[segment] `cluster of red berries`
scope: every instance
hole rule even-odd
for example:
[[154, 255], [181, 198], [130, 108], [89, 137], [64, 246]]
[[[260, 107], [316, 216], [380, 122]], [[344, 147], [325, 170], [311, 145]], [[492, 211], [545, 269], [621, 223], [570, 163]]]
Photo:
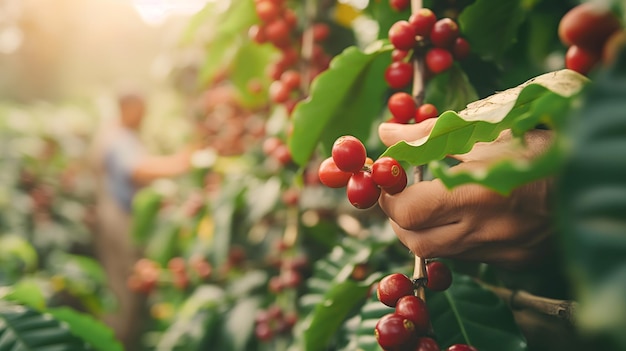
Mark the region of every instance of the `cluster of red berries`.
[[409, 53], [424, 55], [426, 66], [431, 73], [436, 74], [446, 71], [453, 65], [455, 59], [460, 60], [464, 59], [470, 54], [470, 46], [467, 40], [461, 37], [458, 24], [452, 19], [447, 17], [438, 19], [433, 11], [427, 8], [423, 8], [410, 16], [409, 20], [401, 20], [393, 24], [389, 29], [388, 36], [391, 43], [397, 51], [392, 54], [393, 61], [401, 61], [410, 56]]
[[346, 187], [346, 192], [348, 199], [353, 206], [360, 209], [365, 209], [373, 206], [378, 200], [382, 189], [391, 194], [400, 193], [406, 186], [408, 181], [406, 172], [398, 161], [390, 157], [382, 157], [375, 161], [367, 157], [365, 147], [361, 141], [355, 137], [347, 135], [337, 138], [332, 147], [332, 156], [324, 160], [319, 166], [318, 175], [322, 184], [332, 188], [339, 188]]
[[414, 120], [417, 123], [421, 122], [427, 119], [437, 117], [439, 113], [435, 105], [429, 103], [423, 104], [418, 107], [413, 96], [405, 92], [395, 92], [388, 100], [388, 108], [393, 117], [387, 122], [394, 123], [407, 124]]
[[[466, 39], [460, 37], [458, 24], [449, 17], [438, 19], [433, 11], [427, 8], [423, 8], [410, 16], [409, 20], [401, 20], [392, 25], [388, 33], [389, 39], [394, 47], [392, 54], [392, 62], [385, 71], [385, 80], [389, 87], [395, 90], [402, 90], [410, 85], [414, 77], [414, 69], [411, 58], [412, 55], [423, 55], [425, 64], [429, 74], [437, 74], [448, 70], [453, 64], [455, 59], [460, 61], [470, 54], [470, 46]], [[439, 113], [434, 105], [430, 104], [417, 105], [413, 96], [404, 91], [400, 91], [393, 94], [388, 101], [388, 108], [393, 117], [390, 122], [406, 124], [414, 120], [418, 123], [430, 118], [437, 117]]]
[[286, 289], [296, 289], [302, 282], [302, 271], [308, 267], [308, 259], [303, 256], [301, 257], [288, 257], [280, 258], [276, 263], [276, 265], [279, 269], [279, 274], [270, 278], [268, 287], [270, 291], [275, 294], [279, 294]]
[[[425, 302], [415, 295], [415, 283], [405, 275], [398, 272], [384, 277], [377, 285], [377, 297], [384, 304], [395, 309], [393, 313], [386, 314], [377, 323], [375, 327], [375, 335], [380, 346], [385, 350], [412, 351], [439, 351], [440, 349], [435, 339], [430, 336], [432, 334], [429, 313]], [[426, 266], [427, 279], [426, 287], [434, 291], [444, 291], [452, 284], [452, 276], [448, 267], [440, 261], [430, 261]], [[471, 345], [457, 344], [449, 347], [446, 351], [477, 351]]]
[[150, 294], [156, 287], [158, 283], [161, 269], [158, 263], [146, 258], [142, 258], [135, 263], [133, 270], [127, 281], [128, 287], [133, 291], [145, 294]]
[[[191, 274], [201, 280], [209, 278], [213, 270], [211, 265], [204, 257], [198, 256], [194, 256], [189, 261], [188, 266], [183, 257], [175, 257], [169, 260], [168, 265], [168, 269], [172, 277], [172, 283], [178, 290], [184, 290], [190, 285], [190, 274]], [[191, 271], [187, 269], [191, 267]]]
[[[255, 9], [261, 23], [250, 28], [249, 33], [250, 38], [259, 44], [270, 43], [281, 51], [280, 58], [269, 67], [269, 75], [273, 81], [269, 89], [270, 100], [277, 104], [284, 104], [290, 114], [298, 101], [304, 97], [303, 85], [328, 68], [330, 57], [325, 51], [321, 44], [329, 37], [330, 31], [328, 25], [321, 23], [314, 24], [301, 36], [295, 34], [298, 19], [294, 11], [286, 7], [284, 0], [255, 0]], [[297, 66], [301, 63], [300, 47], [300, 39], [308, 35], [312, 37], [313, 42], [310, 55], [310, 62], [306, 62], [309, 76], [305, 82], [302, 78]]]
[[[133, 291], [145, 294], [150, 294], [160, 283], [171, 280], [171, 284], [176, 288], [180, 290], [187, 289], [192, 279], [201, 280], [206, 280], [211, 276], [213, 269], [210, 263], [204, 257], [194, 256], [187, 263], [183, 257], [175, 257], [169, 260], [167, 267], [167, 271], [162, 270], [158, 263], [146, 258], [142, 258], [135, 263], [132, 273], [129, 277], [127, 283], [130, 289]], [[171, 279], [165, 278], [161, 280], [161, 274], [170, 275]]]
[[590, 2], [576, 6], [563, 16], [559, 24], [558, 33], [562, 42], [569, 46], [565, 56], [565, 67], [586, 75], [601, 60], [605, 63], [610, 63], [615, 57], [619, 47], [623, 46], [626, 42], [626, 32], [620, 30], [622, 26], [618, 17], [608, 9], [596, 3]]
[[293, 312], [286, 312], [277, 305], [273, 305], [264, 310], [258, 311], [255, 318], [255, 335], [257, 339], [264, 342], [268, 342], [275, 338], [276, 336], [289, 334], [298, 320], [297, 314]]
[[281, 138], [274, 136], [270, 136], [264, 140], [262, 147], [263, 153], [271, 159], [276, 161], [279, 164], [283, 166], [289, 164], [292, 160], [291, 153], [287, 145]]

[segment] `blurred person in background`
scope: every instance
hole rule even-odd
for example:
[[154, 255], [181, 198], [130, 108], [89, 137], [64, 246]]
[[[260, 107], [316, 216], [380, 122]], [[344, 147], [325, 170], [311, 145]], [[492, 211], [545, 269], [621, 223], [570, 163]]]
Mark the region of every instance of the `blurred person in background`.
[[135, 263], [140, 257], [140, 248], [134, 247], [130, 230], [131, 226], [133, 197], [139, 189], [157, 179], [175, 177], [190, 170], [190, 158], [195, 148], [189, 146], [172, 155], [153, 155], [148, 152], [141, 140], [139, 133], [146, 110], [146, 106], [143, 96], [133, 93], [121, 95], [118, 99], [119, 118], [116, 124], [101, 131], [95, 142], [92, 159], [98, 180], [97, 201], [97, 209], [98, 225], [94, 240], [95, 252], [106, 273], [109, 287], [117, 299], [117, 307], [115, 312], [104, 317], [104, 321], [114, 330], [116, 336], [124, 345], [127, 350], [136, 350], [137, 337], [140, 331], [141, 298], [127, 286], [127, 280]]

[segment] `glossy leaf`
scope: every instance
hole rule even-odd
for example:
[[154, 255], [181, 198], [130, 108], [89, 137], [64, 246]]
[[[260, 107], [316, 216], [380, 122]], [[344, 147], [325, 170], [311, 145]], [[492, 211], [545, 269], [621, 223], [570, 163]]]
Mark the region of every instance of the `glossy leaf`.
[[431, 322], [440, 347], [445, 348], [457, 343], [470, 344], [482, 351], [522, 351], [527, 349], [526, 341], [519, 329], [508, 306], [498, 297], [491, 292], [481, 287], [469, 277], [455, 274], [450, 288], [443, 292], [428, 292], [426, 299], [431, 318]]
[[426, 87], [425, 102], [435, 105], [439, 111], [445, 111], [449, 110], [458, 111], [464, 109], [469, 103], [477, 100], [478, 96], [474, 88], [469, 81], [466, 75], [458, 65], [454, 65], [452, 68], [445, 72], [437, 75], [430, 80]]
[[369, 261], [374, 253], [388, 245], [390, 241], [386, 239], [378, 241], [360, 241], [346, 236], [339, 245], [335, 246], [326, 258], [315, 263], [313, 277], [307, 280], [307, 294], [300, 299], [301, 310], [309, 313], [304, 321], [296, 326], [302, 333], [301, 347], [305, 350], [323, 350], [335, 340], [342, 326], [355, 308], [364, 303], [370, 293], [372, 284], [382, 276], [378, 273], [373, 274], [361, 281], [356, 281], [352, 277], [355, 266]]
[[47, 310], [54, 318], [67, 324], [71, 332], [75, 335], [80, 337], [96, 350], [101, 351], [123, 351], [123, 348], [119, 341], [115, 339], [114, 332], [101, 322], [95, 319], [89, 315], [80, 313], [72, 309], [65, 307], [53, 308]]
[[[383, 155], [415, 165], [420, 165], [444, 159], [447, 155], [464, 154], [471, 150], [476, 142], [487, 142], [495, 140], [502, 131], [509, 128], [513, 130], [514, 135], [520, 135], [540, 123], [547, 123], [556, 127], [562, 124], [567, 115], [567, 107], [588, 80], [574, 71], [562, 70], [537, 77], [519, 86], [472, 103], [464, 110], [459, 112], [447, 111], [441, 114], [429, 136], [412, 142], [401, 141], [387, 149]], [[454, 175], [444, 172], [445, 168], [441, 165], [434, 165], [434, 169], [448, 187], [454, 186], [470, 182], [477, 182], [487, 185], [500, 192], [505, 193], [529, 180], [549, 173], [553, 169], [539, 169], [546, 164], [546, 160], [539, 159], [534, 163], [520, 164], [519, 160], [506, 160], [510, 165], [497, 164], [494, 168], [494, 172], [503, 171], [503, 173], [493, 173], [489, 170], [480, 169], [472, 174]], [[522, 169], [525, 173], [514, 179], [500, 180], [503, 175], [518, 174]], [[496, 184], [490, 185], [492, 179], [497, 179]], [[485, 180], [485, 174], [489, 174], [490, 180]]]
[[205, 84], [212, 81], [220, 72], [225, 67], [229, 67], [233, 60], [244, 43], [248, 41], [247, 35], [247, 31], [249, 27], [258, 21], [255, 11], [253, 7], [254, 3], [247, 0], [245, 1], [235, 1], [231, 2], [227, 9], [215, 16], [211, 33], [213, 34], [206, 44], [208, 49], [205, 60], [201, 67], [199, 78], [201, 84]]
[[150, 187], [146, 187], [138, 192], [133, 198], [133, 213], [131, 227], [131, 234], [134, 242], [139, 245], [144, 244], [152, 234], [152, 230], [157, 219], [158, 212], [161, 206], [162, 195]]
[[467, 39], [471, 45], [472, 51], [476, 53], [483, 58], [488, 59], [499, 59], [508, 47], [515, 42], [519, 27], [525, 19], [527, 12], [523, 0], [510, 0], [506, 1], [494, 0], [478, 0], [465, 8], [459, 16], [458, 20], [461, 32]]
[[46, 299], [39, 284], [35, 280], [27, 279], [23, 279], [11, 286], [5, 295], [0, 295], [0, 299], [4, 299], [26, 305], [38, 310], [43, 310], [46, 306]]
[[0, 237], [0, 263], [7, 265], [7, 260], [16, 259], [20, 261], [20, 266], [22, 266], [25, 271], [31, 271], [38, 265], [38, 256], [33, 246], [29, 242], [17, 235], [5, 235]]
[[328, 292], [324, 295], [323, 300], [318, 303], [313, 314], [309, 320], [304, 322], [309, 326], [304, 333], [304, 350], [308, 351], [321, 350], [326, 350], [329, 342], [342, 324], [350, 311], [356, 306], [362, 303], [368, 293], [370, 286], [361, 282], [346, 280], [346, 281], [333, 285]]
[[349, 134], [363, 140], [370, 135], [370, 126], [384, 108], [385, 104], [384, 94], [387, 88], [381, 81], [386, 67], [390, 61], [391, 46], [377, 42], [371, 49], [364, 52], [355, 47], [349, 47], [331, 61], [330, 68], [315, 79], [312, 83], [310, 97], [297, 105], [293, 113], [293, 132], [288, 142], [294, 161], [300, 165], [306, 164], [320, 142], [328, 155], [333, 143], [340, 135]]
[[383, 316], [389, 313], [393, 313], [394, 309], [385, 305], [379, 301], [375, 293], [373, 293], [368, 299], [366, 303], [361, 308], [359, 318], [358, 326], [354, 334], [354, 338], [346, 349], [346, 351], [356, 349], [364, 351], [380, 351], [381, 349], [376, 339], [374, 332], [377, 323]]
[[212, 285], [201, 285], [196, 288], [179, 309], [175, 318], [159, 340], [156, 350], [186, 350], [195, 349], [202, 341], [202, 339], [206, 337], [205, 332], [214, 328], [207, 328], [208, 323], [214, 327], [218, 317], [217, 307], [224, 302], [224, 291], [219, 287]]
[[85, 342], [72, 334], [69, 328], [49, 314], [42, 313], [24, 306], [9, 303], [0, 301], [0, 351], [11, 351], [15, 350], [34, 351], [54, 350], [63, 351], [72, 351], [93, 350]]
[[562, 229], [562, 239], [571, 279], [575, 286], [580, 307], [577, 311], [577, 321], [580, 327], [587, 332], [610, 335], [620, 349], [626, 348], [626, 337], [623, 332], [626, 328], [626, 283], [626, 166], [623, 155], [626, 151], [626, 120], [623, 115], [626, 108], [626, 51], [622, 51], [621, 57], [617, 59], [618, 65], [598, 75], [585, 96], [582, 106], [572, 116], [572, 122], [565, 134], [565, 143], [570, 148], [560, 177], [557, 201], [559, 210], [559, 222]]
[[259, 309], [261, 302], [259, 297], [242, 297], [236, 301], [236, 304], [227, 313], [223, 326], [224, 330], [223, 334], [225, 337], [229, 350], [238, 351], [245, 351], [248, 343], [254, 334], [255, 323], [254, 314]]
[[[229, 77], [233, 84], [235, 86], [244, 105], [251, 108], [266, 105], [268, 101], [268, 92], [269, 80], [267, 76], [267, 68], [272, 60], [276, 58], [276, 49], [269, 45], [261, 45], [251, 42], [244, 42], [234, 57], [232, 64], [236, 69], [232, 69]], [[251, 80], [257, 80], [261, 85], [263, 89], [259, 92], [252, 92], [249, 88], [249, 84]]]

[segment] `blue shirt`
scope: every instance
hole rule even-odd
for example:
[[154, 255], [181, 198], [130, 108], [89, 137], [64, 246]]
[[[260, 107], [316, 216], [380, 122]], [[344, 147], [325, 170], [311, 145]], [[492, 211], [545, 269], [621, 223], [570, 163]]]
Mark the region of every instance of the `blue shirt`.
[[104, 154], [104, 166], [106, 174], [106, 186], [118, 205], [127, 213], [131, 212], [133, 198], [139, 187], [132, 181], [132, 173], [138, 161], [144, 153], [144, 148], [136, 133], [124, 129], [109, 145]]

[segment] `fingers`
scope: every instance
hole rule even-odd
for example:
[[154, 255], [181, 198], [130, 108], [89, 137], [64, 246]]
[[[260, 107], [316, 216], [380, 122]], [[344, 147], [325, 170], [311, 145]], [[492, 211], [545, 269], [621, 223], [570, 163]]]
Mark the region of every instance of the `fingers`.
[[401, 192], [394, 195], [391, 195], [383, 191], [379, 199], [380, 208], [393, 220], [400, 226], [406, 229], [413, 230], [417, 230], [449, 224], [458, 221], [460, 217], [455, 213], [456, 203], [451, 197], [450, 191], [438, 180], [431, 181], [422, 181], [407, 187]]
[[420, 123], [413, 124], [383, 123], [380, 125], [378, 130], [380, 139], [386, 146], [390, 146], [400, 141], [406, 141], [408, 142], [420, 139], [429, 135], [436, 121], [436, 118], [428, 119]]

